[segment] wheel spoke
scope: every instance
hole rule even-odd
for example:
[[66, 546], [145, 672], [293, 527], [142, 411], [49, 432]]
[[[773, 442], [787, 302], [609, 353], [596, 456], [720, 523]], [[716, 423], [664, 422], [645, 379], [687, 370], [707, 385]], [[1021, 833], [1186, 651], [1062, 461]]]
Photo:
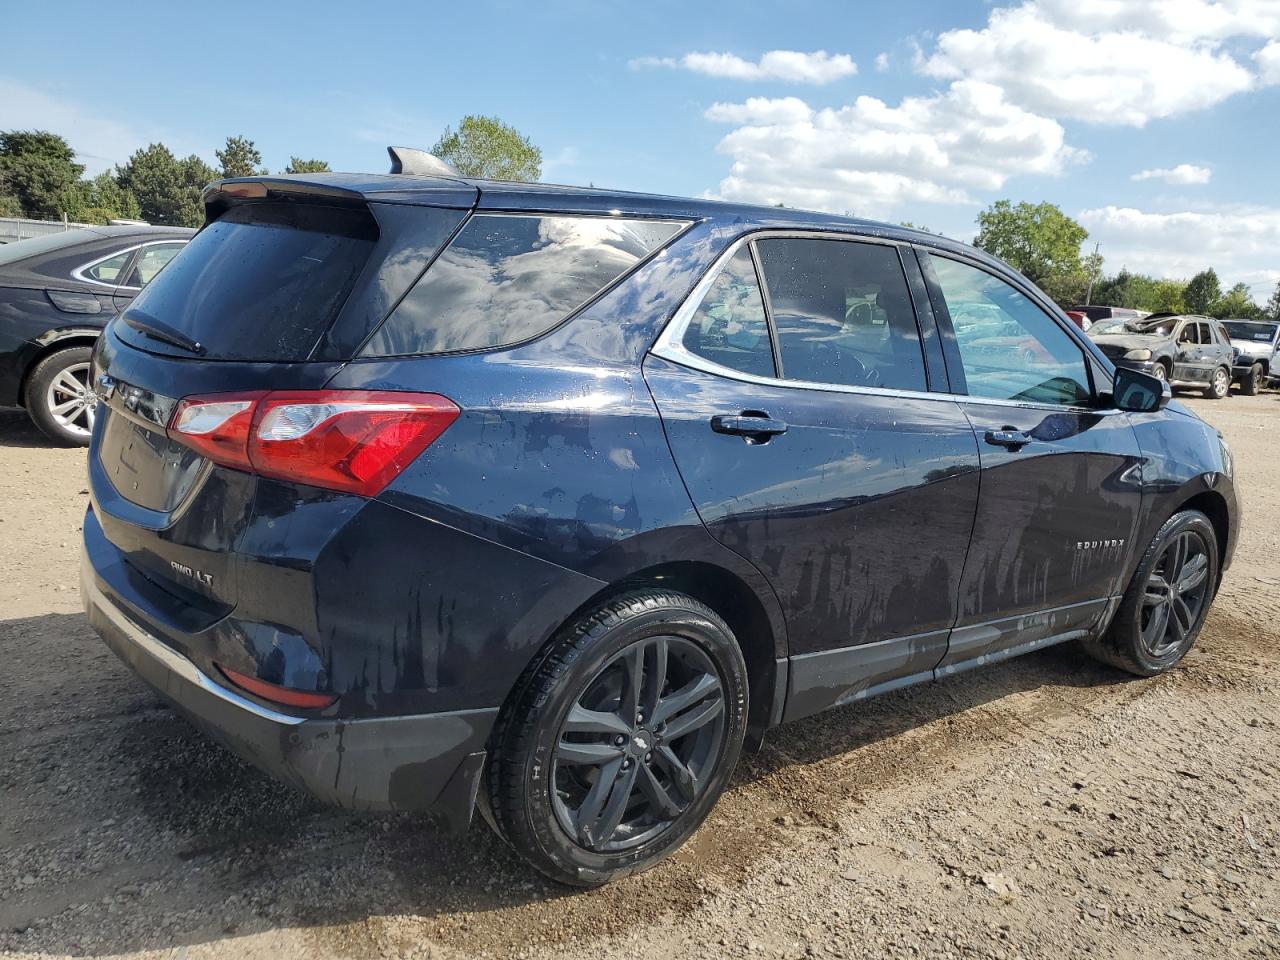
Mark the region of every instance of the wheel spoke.
[[1186, 562], [1180, 575], [1177, 585], [1178, 593], [1184, 593], [1197, 589], [1206, 579], [1208, 570], [1208, 563], [1206, 554], [1197, 554]]
[[1176, 625], [1180, 641], [1190, 632], [1194, 619], [1191, 609], [1184, 597], [1178, 596], [1173, 599], [1171, 606], [1171, 621]]
[[570, 710], [564, 726], [564, 732], [624, 735], [629, 736], [631, 731], [631, 725], [615, 714], [587, 709], [576, 703]]
[[62, 392], [72, 394], [78, 394], [84, 390], [84, 383], [80, 381], [67, 370], [63, 370], [57, 376], [54, 381], [55, 388]]
[[1169, 583], [1176, 583], [1186, 559], [1187, 545], [1187, 539], [1185, 534], [1177, 536], [1170, 547], [1166, 560], [1165, 577]]
[[55, 416], [61, 417], [68, 416], [71, 411], [84, 406], [83, 401], [77, 397], [71, 399], [58, 404], [50, 408], [50, 412]]
[[619, 758], [623, 755], [622, 749], [610, 743], [589, 742], [585, 743], [561, 740], [555, 751], [556, 761], [570, 765], [600, 765]]
[[666, 637], [656, 637], [649, 646], [653, 653], [653, 659], [642, 703], [642, 711], [651, 722], [657, 710], [666, 682], [668, 666], [668, 642]]
[[700, 702], [714, 692], [718, 692], [720, 684], [717, 678], [709, 674], [702, 674], [668, 696], [660, 700], [654, 712], [652, 723], [656, 725], [669, 721], [677, 715]]
[[696, 796], [698, 787], [697, 779], [690, 769], [684, 764], [670, 747], [662, 744], [655, 753], [655, 761], [661, 764], [686, 802], [691, 802]]
[[660, 782], [649, 764], [642, 764], [636, 778], [641, 792], [656, 809], [663, 819], [674, 820], [683, 810], [685, 805], [677, 802]]
[[636, 644], [624, 654], [622, 661], [624, 672], [620, 713], [624, 719], [634, 720], [641, 711], [641, 699], [645, 660], [644, 645]]
[[1154, 608], [1151, 613], [1151, 617], [1144, 635], [1148, 648], [1154, 650], [1163, 644], [1170, 616], [1170, 608], [1168, 603], [1164, 602]]
[[1162, 577], [1157, 574], [1152, 574], [1147, 582], [1143, 600], [1144, 604], [1149, 606], [1163, 603], [1167, 601], [1170, 591], [1168, 582]]
[[612, 766], [603, 768], [601, 777], [588, 796], [588, 801], [592, 800], [591, 795], [600, 790], [597, 805], [602, 804], [600, 811], [588, 816], [588, 804], [584, 803], [579, 821], [581, 841], [589, 847], [598, 847], [608, 842], [616, 831], [625, 812], [635, 785], [637, 768], [634, 763], [625, 766], [620, 762], [612, 777], [607, 776]]
[[663, 731], [663, 738], [669, 741], [674, 741], [701, 727], [720, 714], [724, 706], [722, 698], [718, 696], [714, 700], [710, 700], [695, 708], [688, 710], [669, 721]]
[[579, 839], [584, 845], [593, 846], [593, 830], [618, 776], [622, 769], [623, 759], [620, 757], [602, 767], [596, 780], [591, 787], [577, 812], [576, 825]]
[[1186, 609], [1185, 605], [1180, 598], [1175, 598], [1166, 607], [1167, 636], [1170, 636], [1173, 644], [1180, 644], [1184, 641], [1186, 633], [1178, 608]]

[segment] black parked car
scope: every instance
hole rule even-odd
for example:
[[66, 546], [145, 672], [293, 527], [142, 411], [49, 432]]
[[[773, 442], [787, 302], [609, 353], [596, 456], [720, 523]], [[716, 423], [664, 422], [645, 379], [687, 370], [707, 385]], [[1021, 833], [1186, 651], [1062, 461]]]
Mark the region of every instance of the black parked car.
[[35, 423], [51, 438], [67, 444], [87, 445], [94, 416], [94, 396], [87, 379], [92, 345], [103, 327], [182, 248], [195, 231], [191, 229], [129, 225], [77, 229], [0, 246], [0, 405], [24, 405]]
[[576, 188], [431, 177], [324, 174], [224, 181], [206, 190], [208, 226], [103, 335], [94, 356], [101, 399], [89, 457], [91, 504], [84, 522], [83, 594], [90, 621], [113, 650], [183, 714], [254, 763], [326, 800], [360, 810], [432, 810], [462, 828], [477, 804], [518, 853], [555, 880], [589, 886], [653, 865], [695, 831], [725, 786], [740, 752], [782, 721], [1073, 639], [1092, 655], [1144, 677], [1170, 669], [1195, 641], [1238, 538], [1231, 455], [1217, 432], [1171, 398], [1162, 381], [1113, 365], [1030, 282], [978, 250], [934, 235], [836, 216]]
[[1088, 335], [1115, 364], [1147, 373], [1178, 387], [1200, 387], [1210, 399], [1222, 399], [1228, 395], [1232, 378], [1233, 352], [1227, 332], [1219, 320], [1193, 315], [1153, 314], [1138, 320], [1100, 320], [1091, 325]]

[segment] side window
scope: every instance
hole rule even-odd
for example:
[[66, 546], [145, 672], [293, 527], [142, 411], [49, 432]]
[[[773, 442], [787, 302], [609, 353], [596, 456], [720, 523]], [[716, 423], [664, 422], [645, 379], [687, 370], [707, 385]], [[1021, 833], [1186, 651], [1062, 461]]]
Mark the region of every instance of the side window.
[[130, 249], [97, 263], [83, 271], [84, 275], [99, 282], [109, 284], [118, 284], [122, 282], [121, 274], [134, 250]]
[[775, 377], [775, 366], [762, 297], [749, 248], [745, 244], [717, 275], [684, 334], [682, 344], [690, 352], [722, 366], [752, 375]]
[[1005, 281], [975, 267], [951, 259], [931, 254], [930, 259], [951, 318], [970, 396], [1067, 405], [1087, 404], [1093, 399], [1083, 350], [1047, 313]]
[[1184, 324], [1177, 338], [1177, 342], [1189, 344], [1199, 344], [1199, 339], [1197, 329], [1197, 324], [1193, 322], [1189, 322]]
[[889, 245], [830, 239], [774, 238], [756, 242], [779, 348], [783, 378], [812, 382], [916, 390], [927, 389], [923, 356], [914, 311], [897, 249]]
[[1204, 323], [1199, 323], [1200, 342], [1205, 345], [1211, 345], [1215, 342], [1211, 332], [1210, 324]]
[[154, 277], [182, 248], [186, 244], [178, 243], [163, 243], [142, 247], [126, 282], [126, 286], [145, 287]]

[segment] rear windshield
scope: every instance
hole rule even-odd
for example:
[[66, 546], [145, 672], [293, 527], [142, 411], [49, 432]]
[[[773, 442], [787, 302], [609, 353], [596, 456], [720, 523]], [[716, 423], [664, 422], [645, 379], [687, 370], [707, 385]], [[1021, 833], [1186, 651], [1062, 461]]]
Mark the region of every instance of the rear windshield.
[[492, 348], [521, 342], [546, 332], [639, 263], [685, 225], [679, 222], [578, 216], [475, 214], [362, 350], [364, 356], [416, 355]]
[[[127, 314], [146, 324], [150, 318], [203, 344], [206, 359], [253, 361], [305, 360], [336, 317], [378, 238], [377, 224], [367, 209], [334, 207], [311, 203], [265, 202], [236, 206], [202, 230], [133, 302]], [[122, 336], [149, 350], [154, 344], [126, 326], [117, 326]]]

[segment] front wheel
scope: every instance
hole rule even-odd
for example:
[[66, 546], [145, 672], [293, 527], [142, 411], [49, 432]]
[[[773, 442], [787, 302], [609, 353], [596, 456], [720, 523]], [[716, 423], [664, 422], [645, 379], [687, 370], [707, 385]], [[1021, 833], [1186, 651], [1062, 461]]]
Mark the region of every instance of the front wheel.
[[94, 422], [97, 399], [90, 382], [91, 346], [75, 346], [55, 351], [40, 361], [31, 372], [27, 380], [24, 396], [25, 406], [33, 421], [48, 437], [61, 444], [69, 446], [88, 446]]
[[1251, 396], [1256, 395], [1262, 387], [1265, 375], [1261, 364], [1253, 364], [1241, 380], [1239, 390], [1242, 395]]
[[1084, 641], [1084, 648], [1091, 656], [1138, 676], [1151, 676], [1167, 671], [1182, 659], [1197, 639], [1217, 589], [1219, 557], [1216, 535], [1210, 520], [1200, 511], [1186, 510], [1172, 516], [1153, 539], [1127, 588], [1114, 619], [1104, 635]]
[[556, 881], [575, 886], [594, 886], [649, 868], [680, 846], [711, 811], [735, 766], [744, 736], [748, 701], [745, 662], [730, 629], [710, 608], [682, 594], [645, 588], [626, 593], [579, 620], [531, 668], [502, 712], [493, 740], [487, 779], [489, 808], [500, 834], [533, 866]]
[[1154, 364], [1151, 372], [1157, 379], [1163, 382], [1167, 382], [1169, 378], [1168, 370], [1164, 363], [1158, 362]]
[[1209, 385], [1204, 395], [1210, 399], [1222, 399], [1228, 396], [1230, 387], [1231, 377], [1230, 371], [1227, 367], [1223, 366], [1217, 368], [1212, 374]]

